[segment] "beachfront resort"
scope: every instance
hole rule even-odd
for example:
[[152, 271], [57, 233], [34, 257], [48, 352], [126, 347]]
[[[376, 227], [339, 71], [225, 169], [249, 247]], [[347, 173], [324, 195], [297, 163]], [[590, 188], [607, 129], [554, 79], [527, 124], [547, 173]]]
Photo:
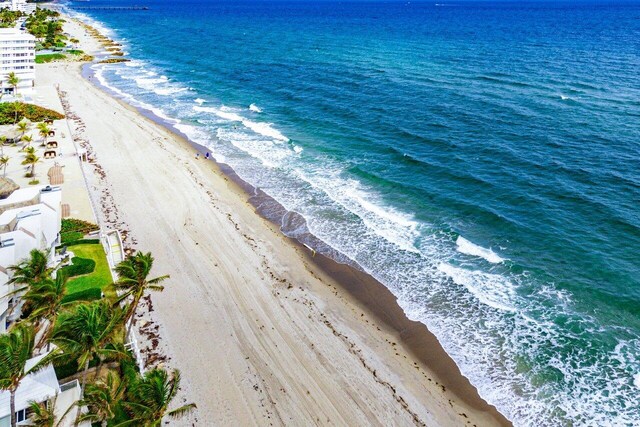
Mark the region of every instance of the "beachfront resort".
[[[77, 41], [64, 32], [58, 12], [38, 8], [22, 0], [0, 3], [2, 23], [0, 30], [0, 347], [0, 427], [23, 425], [87, 426], [130, 419], [137, 425], [150, 425], [166, 416], [188, 413], [195, 405], [186, 403], [175, 409], [168, 408], [179, 389], [180, 373], [149, 362], [152, 352], [142, 355], [134, 326], [137, 312], [148, 290], [161, 290], [164, 277], [149, 278], [154, 259], [150, 253], [125, 251], [119, 229], [99, 225], [98, 207], [89, 192], [87, 176], [92, 158], [72, 132], [79, 127], [77, 119], [66, 114], [62, 93], [52, 84], [39, 84], [34, 64], [59, 60], [81, 61], [91, 59], [75, 48]], [[160, 387], [162, 395], [151, 395], [150, 387]]]

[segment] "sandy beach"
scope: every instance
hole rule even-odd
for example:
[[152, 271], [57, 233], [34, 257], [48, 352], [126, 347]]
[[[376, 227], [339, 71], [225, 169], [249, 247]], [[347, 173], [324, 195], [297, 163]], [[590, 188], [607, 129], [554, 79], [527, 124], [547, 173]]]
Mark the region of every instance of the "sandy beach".
[[[495, 425], [509, 424], [493, 407], [485, 403], [424, 326], [407, 320], [390, 293], [366, 275], [319, 256], [314, 258], [307, 249], [283, 236], [274, 224], [256, 214], [247, 194], [213, 162], [195, 158], [196, 147], [98, 88], [81, 76], [81, 63], [51, 63], [37, 66], [38, 85], [59, 85], [67, 111], [78, 118], [70, 123], [75, 139], [83, 141], [93, 160], [86, 170], [94, 200], [99, 200], [99, 224], [123, 231], [126, 248], [152, 252], [156, 260], [154, 274], [170, 274], [164, 293], [154, 293], [137, 325], [143, 329], [141, 344], [155, 348], [155, 361], [182, 371], [182, 400], [199, 405], [195, 415], [171, 425]], [[76, 23], [69, 22], [65, 30], [81, 38], [84, 50], [90, 53], [99, 49]]]

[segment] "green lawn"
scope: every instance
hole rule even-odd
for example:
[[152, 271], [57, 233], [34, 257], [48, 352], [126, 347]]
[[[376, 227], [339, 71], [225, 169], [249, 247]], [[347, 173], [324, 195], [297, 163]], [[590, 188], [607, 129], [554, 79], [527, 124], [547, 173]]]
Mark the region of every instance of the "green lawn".
[[106, 256], [101, 244], [82, 244], [69, 247], [69, 250], [73, 252], [75, 256], [83, 258], [93, 259], [96, 263], [95, 269], [92, 273], [71, 278], [67, 284], [68, 294], [72, 294], [77, 292], [84, 291], [90, 288], [98, 288], [102, 290], [113, 282]]

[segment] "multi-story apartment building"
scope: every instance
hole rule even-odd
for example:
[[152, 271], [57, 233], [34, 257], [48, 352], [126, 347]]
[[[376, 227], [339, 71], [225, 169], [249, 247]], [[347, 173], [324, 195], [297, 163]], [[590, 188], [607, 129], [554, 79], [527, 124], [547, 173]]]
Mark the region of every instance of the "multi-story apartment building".
[[35, 37], [24, 31], [14, 28], [0, 28], [0, 89], [3, 94], [14, 94], [14, 87], [8, 83], [8, 75], [13, 72], [18, 77], [19, 81], [17, 89], [18, 94], [28, 94], [32, 92], [35, 80], [35, 47], [36, 41]]
[[0, 9], [5, 8], [14, 11], [20, 11], [26, 13], [24, 14], [29, 14], [33, 12], [37, 7], [37, 3], [29, 3], [25, 0], [5, 0], [0, 2]]

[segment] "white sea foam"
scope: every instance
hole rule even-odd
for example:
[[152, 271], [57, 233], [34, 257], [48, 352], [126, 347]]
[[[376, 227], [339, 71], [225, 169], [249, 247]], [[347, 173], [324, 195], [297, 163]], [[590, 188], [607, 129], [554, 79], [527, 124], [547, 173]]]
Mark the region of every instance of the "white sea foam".
[[145, 62], [138, 60], [132, 59], [132, 60], [122, 63], [127, 67], [132, 68], [136, 68], [145, 66], [146, 64]]
[[441, 263], [437, 269], [453, 280], [454, 283], [463, 286], [481, 302], [486, 305], [499, 310], [514, 312], [518, 311], [513, 306], [514, 292], [513, 285], [504, 277], [499, 275], [486, 273], [481, 271], [471, 271], [445, 263]]
[[[151, 91], [155, 88], [156, 85], [165, 83], [169, 80], [162, 77], [158, 78], [140, 77], [136, 77], [131, 77], [135, 82], [138, 87]], [[121, 76], [124, 78], [129, 78], [125, 76]]]
[[417, 236], [416, 230], [419, 224], [412, 220], [406, 215], [402, 214], [388, 206], [384, 207], [370, 202], [358, 196], [356, 192], [351, 194], [358, 203], [369, 213], [374, 215], [368, 215], [360, 212], [361, 217], [367, 226], [377, 234], [395, 245], [399, 248], [406, 251], [418, 254], [420, 253], [413, 242]]
[[639, 389], [640, 389], [640, 373], [637, 373], [634, 377], [634, 386]]
[[221, 118], [227, 120], [241, 122], [246, 127], [259, 134], [278, 141], [287, 142], [290, 140], [277, 130], [269, 123], [251, 121], [234, 112], [228, 111], [231, 110], [227, 107], [216, 108], [212, 107], [201, 107], [197, 106], [192, 108], [196, 111], [212, 113]]
[[387, 242], [400, 249], [417, 254], [419, 252], [414, 243], [419, 235], [418, 228], [419, 224], [413, 217], [397, 210], [385, 203], [373, 192], [366, 189], [356, 180], [342, 178], [340, 170], [323, 169], [321, 174], [310, 175], [300, 170], [294, 171], [298, 177], [327, 195], [331, 200], [358, 217], [371, 233], [383, 238]]
[[104, 77], [105, 65], [101, 66], [95, 65], [91, 67], [94, 69], [94, 75], [101, 85], [107, 88], [117, 94], [126, 99], [134, 99], [131, 95], [124, 92], [112, 85], [110, 85]]
[[153, 89], [154, 92], [159, 95], [166, 96], [171, 95], [189, 90], [188, 88], [180, 87], [170, 87], [166, 88], [157, 88]]
[[460, 253], [480, 257], [491, 263], [495, 264], [504, 262], [504, 259], [494, 253], [491, 249], [487, 249], [477, 245], [462, 237], [463, 236], [458, 236], [456, 241], [457, 249]]
[[293, 154], [293, 151], [282, 145], [276, 144], [272, 141], [259, 138], [241, 131], [218, 128], [216, 134], [219, 139], [230, 142], [232, 145], [259, 160], [265, 166], [272, 168], [276, 168], [282, 166], [285, 161]]
[[263, 110], [256, 105], [257, 104], [251, 103], [249, 107], [249, 110], [257, 113], [261, 113]]
[[115, 70], [115, 72], [121, 79], [134, 81], [138, 87], [161, 96], [168, 96], [189, 90], [189, 88], [173, 83], [164, 75], [157, 77], [157, 72], [146, 70], [146, 66], [143, 62], [134, 68], [143, 68], [139, 71], [130, 71], [120, 68]]
[[208, 148], [216, 161], [222, 163], [226, 162], [226, 158], [217, 148], [213, 143], [210, 135], [206, 130], [201, 127], [184, 123], [174, 124], [175, 129], [184, 134], [190, 141]]
[[560, 98], [563, 100], [567, 100], [572, 99], [569, 96], [561, 95], [560, 94]]
[[206, 102], [207, 101], [201, 98], [197, 98], [193, 101], [197, 104], [201, 106], [202, 104]]
[[94, 74], [96, 78], [100, 83], [102, 85], [135, 106], [150, 111], [155, 115], [168, 123], [173, 124], [180, 123], [180, 120], [169, 116], [162, 109], [139, 100], [132, 95], [121, 90], [108, 82], [104, 76], [104, 72], [107, 65], [95, 65], [91, 68], [95, 70]]
[[295, 153], [300, 154], [303, 150], [303, 148], [299, 146], [295, 145], [293, 147], [294, 152], [297, 152]]

